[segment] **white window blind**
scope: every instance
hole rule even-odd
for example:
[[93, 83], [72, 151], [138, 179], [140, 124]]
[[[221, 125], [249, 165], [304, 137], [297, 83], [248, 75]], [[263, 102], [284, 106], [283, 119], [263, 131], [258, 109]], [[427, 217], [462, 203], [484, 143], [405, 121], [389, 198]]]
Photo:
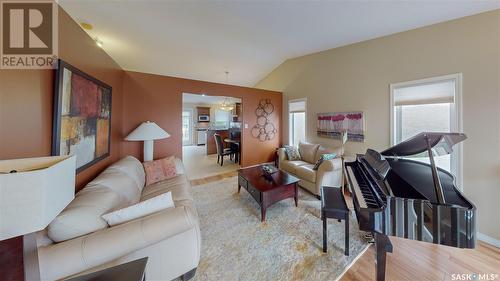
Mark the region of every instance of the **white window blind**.
[[431, 83], [420, 85], [414, 85], [407, 87], [403, 87], [394, 89], [394, 106], [409, 105], [429, 104], [446, 103], [453, 103], [455, 95], [455, 80], [450, 80], [448, 81], [442, 81], [435, 83]]
[[304, 100], [293, 100], [289, 101], [289, 113], [300, 112], [305, 112], [306, 110], [306, 101]]
[[298, 146], [300, 142], [305, 141], [306, 137], [305, 138], [306, 126], [306, 99], [297, 99], [295, 100], [289, 100], [289, 144], [293, 146]]
[[[427, 78], [418, 80], [396, 83], [390, 85], [391, 93], [391, 144], [397, 144], [422, 132], [462, 132], [461, 119], [461, 96], [462, 74], [452, 74], [443, 76]], [[435, 155], [434, 158], [437, 166], [450, 172], [457, 177], [457, 186], [462, 187], [462, 148], [458, 144], [450, 155]], [[429, 163], [429, 157], [424, 153], [410, 157], [414, 160]]]

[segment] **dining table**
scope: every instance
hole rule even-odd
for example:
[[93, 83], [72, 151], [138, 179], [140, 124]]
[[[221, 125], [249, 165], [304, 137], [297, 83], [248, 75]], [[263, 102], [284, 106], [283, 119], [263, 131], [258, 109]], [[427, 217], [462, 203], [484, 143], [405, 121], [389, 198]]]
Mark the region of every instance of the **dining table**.
[[224, 141], [224, 142], [229, 143], [231, 147], [236, 147], [237, 151], [235, 154], [235, 163], [241, 164], [241, 159], [240, 155], [241, 149], [241, 140], [240, 138], [236, 139], [229, 138], [225, 138]]

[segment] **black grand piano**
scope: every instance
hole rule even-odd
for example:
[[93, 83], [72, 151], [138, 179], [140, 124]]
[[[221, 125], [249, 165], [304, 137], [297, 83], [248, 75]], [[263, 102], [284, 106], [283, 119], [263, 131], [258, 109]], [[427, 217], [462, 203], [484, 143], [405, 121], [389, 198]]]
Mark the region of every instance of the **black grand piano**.
[[[445, 133], [423, 132], [380, 153], [369, 148], [364, 155], [357, 155], [356, 160], [345, 164], [345, 169], [353, 199], [354, 207], [360, 230], [372, 232], [374, 237], [376, 257], [376, 279], [380, 281], [385, 279], [386, 252], [392, 252], [392, 246], [388, 236], [393, 236], [462, 248], [474, 248], [476, 239], [476, 227], [475, 206], [456, 188], [454, 176], [445, 170], [436, 167], [434, 160], [433, 152], [439, 155], [451, 153], [454, 145], [466, 139], [466, 135], [459, 133]], [[403, 157], [425, 153], [429, 156], [430, 164], [402, 158]]]

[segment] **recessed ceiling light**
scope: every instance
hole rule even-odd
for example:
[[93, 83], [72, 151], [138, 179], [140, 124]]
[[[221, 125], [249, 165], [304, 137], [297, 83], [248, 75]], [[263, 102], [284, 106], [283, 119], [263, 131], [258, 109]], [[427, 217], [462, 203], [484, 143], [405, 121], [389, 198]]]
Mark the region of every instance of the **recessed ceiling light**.
[[98, 46], [102, 48], [103, 46], [103, 42], [99, 39], [97, 37], [94, 39], [97, 45]]
[[87, 22], [81, 22], [80, 25], [81, 25], [83, 29], [87, 30], [91, 30], [93, 29], [93, 25]]

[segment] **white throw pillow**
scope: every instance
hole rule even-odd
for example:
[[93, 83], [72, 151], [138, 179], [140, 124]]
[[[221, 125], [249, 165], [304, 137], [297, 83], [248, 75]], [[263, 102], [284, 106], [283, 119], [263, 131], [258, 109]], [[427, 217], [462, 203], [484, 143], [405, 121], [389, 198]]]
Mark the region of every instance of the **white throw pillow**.
[[138, 203], [125, 208], [121, 209], [102, 215], [102, 218], [107, 222], [109, 226], [112, 226], [120, 224], [139, 218], [158, 212], [165, 209], [175, 207], [172, 198], [171, 191], [166, 193], [162, 194], [144, 201]]

